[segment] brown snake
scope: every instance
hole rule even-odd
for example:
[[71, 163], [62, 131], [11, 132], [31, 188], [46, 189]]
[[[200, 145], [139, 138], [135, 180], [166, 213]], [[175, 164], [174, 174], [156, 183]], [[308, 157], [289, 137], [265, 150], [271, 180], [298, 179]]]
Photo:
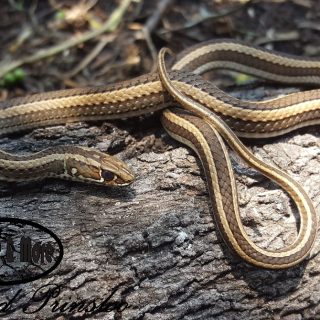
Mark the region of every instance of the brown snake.
[[[99, 87], [64, 90], [4, 101], [1, 105], [0, 116], [0, 134], [7, 134], [37, 127], [76, 121], [101, 120], [132, 117], [160, 110], [173, 104], [173, 98], [195, 115], [177, 110], [164, 110], [162, 117], [162, 123], [170, 135], [195, 149], [203, 164], [208, 182], [209, 191], [219, 229], [226, 243], [241, 257], [248, 262], [261, 267], [277, 269], [290, 267], [300, 262], [309, 254], [317, 234], [317, 216], [311, 201], [300, 185], [282, 171], [259, 160], [241, 143], [237, 136], [255, 138], [277, 136], [301, 127], [320, 123], [320, 90], [313, 90], [291, 94], [283, 97], [259, 102], [238, 100], [201, 78], [200, 74], [212, 69], [227, 68], [279, 82], [308, 84], [315, 85], [320, 83], [320, 61], [272, 52], [248, 46], [241, 43], [227, 40], [220, 40], [200, 44], [182, 52], [177, 58], [168, 75], [163, 62], [163, 51], [159, 58], [159, 73], [148, 74], [132, 80], [113, 85]], [[290, 245], [279, 251], [270, 251], [259, 248], [247, 236], [240, 219], [235, 182], [231, 165], [222, 138], [251, 165], [276, 182], [286, 190], [298, 207], [300, 215], [300, 229], [296, 240]], [[32, 156], [18, 157], [6, 153], [0, 154], [0, 180], [15, 181], [41, 179], [45, 177], [57, 177], [113, 185], [129, 183], [134, 179], [127, 167], [119, 161], [108, 157], [99, 152], [77, 147], [63, 147], [59, 149], [48, 149]]]

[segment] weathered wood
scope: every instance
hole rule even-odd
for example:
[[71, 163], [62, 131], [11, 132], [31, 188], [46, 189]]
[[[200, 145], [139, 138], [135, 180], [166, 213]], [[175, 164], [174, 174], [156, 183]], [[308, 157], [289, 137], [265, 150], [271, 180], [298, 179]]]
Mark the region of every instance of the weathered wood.
[[[73, 317], [99, 319], [301, 319], [314, 319], [320, 316], [319, 303], [320, 296], [319, 241], [317, 242], [310, 261], [290, 270], [280, 271], [266, 271], [247, 265], [231, 254], [217, 234], [200, 165], [194, 154], [169, 138], [154, 117], [145, 122], [134, 120], [112, 124], [73, 124], [37, 130], [25, 135], [0, 139], [1, 147], [9, 151], [24, 152], [38, 151], [50, 145], [74, 143], [98, 147], [102, 151], [111, 150], [128, 162], [138, 177], [132, 186], [121, 189], [108, 189], [69, 182], [50, 181], [21, 185], [1, 183], [0, 211], [2, 217], [19, 217], [37, 222], [53, 231], [62, 241], [65, 252], [61, 265], [47, 277], [27, 284], [0, 287], [0, 304], [7, 301], [21, 288], [20, 296], [12, 305], [11, 313], [2, 316], [8, 319], [68, 319]], [[289, 198], [278, 187], [252, 170], [235, 163], [243, 222], [248, 233], [260, 246], [270, 249], [276, 249], [291, 242], [297, 232]], [[320, 202], [320, 141], [319, 126], [301, 130], [276, 139], [249, 143], [255, 154], [289, 172], [307, 191], [318, 211]], [[111, 310], [89, 316], [82, 312], [52, 312], [52, 303], [57, 299], [60, 305], [74, 301], [97, 299], [97, 304], [110, 295], [116, 289], [111, 301], [119, 303], [120, 311]], [[58, 298], [52, 298], [42, 310], [30, 315], [23, 313], [21, 309], [32, 297], [34, 291], [46, 284], [62, 285]], [[40, 303], [32, 303], [28, 311], [37, 309]]]

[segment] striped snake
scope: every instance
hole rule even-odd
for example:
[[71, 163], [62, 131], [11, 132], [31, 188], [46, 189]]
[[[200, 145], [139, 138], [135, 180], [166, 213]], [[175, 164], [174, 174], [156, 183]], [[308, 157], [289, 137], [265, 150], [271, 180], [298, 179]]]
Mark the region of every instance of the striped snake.
[[[168, 73], [164, 63], [164, 50], [160, 51], [158, 72], [152, 73], [114, 85], [66, 90], [37, 94], [28, 97], [12, 99], [0, 104], [0, 135], [22, 131], [38, 127], [77, 121], [104, 120], [133, 117], [165, 109], [162, 113], [161, 121], [167, 132], [174, 138], [193, 148], [200, 157], [206, 175], [209, 193], [219, 231], [229, 247], [247, 262], [260, 267], [274, 269], [288, 268], [297, 264], [309, 255], [316, 237], [318, 219], [314, 208], [308, 196], [300, 185], [284, 172], [258, 159], [245, 147], [238, 137], [259, 138], [277, 136], [305, 126], [320, 124], [320, 90], [312, 90], [290, 94], [279, 98], [262, 101], [245, 101], [234, 98], [202, 78], [201, 74], [212, 69], [225, 68], [280, 82], [313, 85], [320, 84], [320, 61], [314, 59], [282, 54], [248, 46], [242, 43], [228, 40], [216, 40], [193, 46], [178, 55]], [[292, 244], [278, 251], [265, 250], [255, 245], [248, 237], [240, 218], [236, 187], [232, 168], [224, 141], [228, 143], [247, 163], [278, 184], [291, 196], [300, 213], [300, 226], [298, 236]], [[81, 147], [67, 146], [55, 148], [51, 148], [29, 156], [16, 156], [4, 152], [0, 152], [0, 180], [11, 181], [23, 181], [41, 179], [47, 177], [55, 177], [108, 185], [125, 185], [133, 181], [134, 177], [126, 165], [120, 161], [97, 151]], [[166, 108], [178, 102], [183, 108]]]

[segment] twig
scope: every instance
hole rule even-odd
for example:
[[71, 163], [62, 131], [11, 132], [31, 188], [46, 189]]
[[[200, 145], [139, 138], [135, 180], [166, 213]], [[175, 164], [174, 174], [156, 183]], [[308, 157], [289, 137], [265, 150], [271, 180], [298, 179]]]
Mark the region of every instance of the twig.
[[183, 30], [189, 29], [194, 27], [209, 20], [214, 20], [222, 18], [233, 14], [247, 7], [255, 2], [257, 0], [247, 0], [244, 4], [238, 5], [231, 9], [227, 11], [220, 13], [216, 14], [209, 14], [197, 20], [192, 21], [188, 23], [183, 26], [175, 28], [167, 28], [163, 30], [158, 32], [158, 34], [163, 35], [170, 32], [179, 32]]
[[292, 30], [294, 31], [284, 32], [270, 32], [269, 35], [267, 31], [267, 37], [262, 37], [258, 39], [255, 41], [254, 42], [255, 45], [262, 45], [270, 43], [287, 41], [291, 41], [299, 39], [300, 35], [298, 31]]
[[154, 13], [148, 19], [144, 27], [150, 32], [152, 32], [158, 24], [160, 19], [164, 13], [171, 4], [174, 1], [172, 0], [163, 0], [161, 1], [160, 1]]
[[154, 71], [156, 68], [156, 62], [155, 64], [157, 57], [157, 51], [155, 46], [152, 40], [150, 32], [146, 29], [144, 28], [141, 30], [143, 35], [143, 39], [144, 39], [146, 43], [148, 48], [151, 55], [152, 61], [153, 66], [151, 71]]
[[149, 17], [146, 23], [141, 30], [144, 38], [150, 51], [153, 63], [153, 68], [154, 70], [156, 66], [155, 62], [157, 57], [157, 51], [151, 37], [152, 32], [158, 24], [162, 16], [166, 10], [167, 10], [168, 6], [172, 4], [173, 0], [161, 0], [158, 5], [156, 9], [153, 14]]
[[110, 34], [110, 35], [103, 37], [83, 60], [73, 69], [69, 72], [67, 72], [64, 76], [64, 78], [70, 78], [76, 75], [77, 74], [87, 66], [95, 59], [108, 43], [112, 42], [115, 38], [117, 34]]
[[57, 54], [65, 50], [83, 43], [100, 35], [106, 32], [113, 32], [117, 28], [121, 21], [123, 16], [126, 11], [132, 0], [122, 0], [122, 1], [118, 8], [116, 8], [110, 16], [108, 20], [97, 30], [89, 31], [85, 33], [78, 37], [73, 37], [67, 40], [60, 44], [53, 46], [49, 48], [40, 50], [33, 55], [29, 56], [13, 61], [9, 63], [5, 62], [0, 64], [0, 78], [4, 76], [7, 73], [25, 64], [29, 64], [40, 60]]

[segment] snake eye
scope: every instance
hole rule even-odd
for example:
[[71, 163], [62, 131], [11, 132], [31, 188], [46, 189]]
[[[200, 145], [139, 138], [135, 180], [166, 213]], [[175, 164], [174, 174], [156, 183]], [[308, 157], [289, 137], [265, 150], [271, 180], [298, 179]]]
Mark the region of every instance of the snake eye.
[[103, 170], [102, 169], [101, 176], [105, 181], [110, 181], [114, 180], [115, 176], [115, 174], [109, 171]]

